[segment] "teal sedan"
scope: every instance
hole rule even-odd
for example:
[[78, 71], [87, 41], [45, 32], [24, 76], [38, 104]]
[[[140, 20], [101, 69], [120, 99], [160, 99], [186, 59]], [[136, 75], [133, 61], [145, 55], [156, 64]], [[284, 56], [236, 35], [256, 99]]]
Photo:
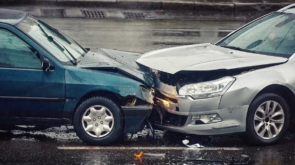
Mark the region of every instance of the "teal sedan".
[[0, 9], [0, 126], [25, 125], [31, 125], [46, 128], [54, 126], [69, 125], [73, 125], [76, 132], [80, 139], [88, 144], [97, 145], [108, 145], [113, 143], [124, 133], [134, 133], [142, 130], [148, 117], [152, 111], [154, 94], [153, 85], [153, 80], [149, 68], [136, 63], [135, 60], [139, 58], [141, 54], [105, 49], [99, 49], [94, 51], [84, 48], [72, 39], [56, 29], [24, 12], [4, 9]]

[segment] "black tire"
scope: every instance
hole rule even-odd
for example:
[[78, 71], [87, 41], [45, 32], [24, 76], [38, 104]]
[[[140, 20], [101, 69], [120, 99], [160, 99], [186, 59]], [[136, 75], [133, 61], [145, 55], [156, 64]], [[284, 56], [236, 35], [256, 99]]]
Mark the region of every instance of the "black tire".
[[[115, 142], [120, 135], [122, 134], [123, 130], [124, 120], [121, 109], [120, 109], [116, 103], [109, 99], [104, 97], [92, 97], [82, 102], [78, 107], [75, 112], [73, 119], [73, 123], [76, 133], [80, 139], [84, 142], [89, 145], [109, 145]], [[83, 115], [88, 108], [95, 105], [100, 105], [105, 107], [109, 109], [111, 112], [113, 116], [114, 120], [114, 125], [111, 131], [106, 136], [102, 137], [93, 137], [88, 134], [84, 129], [82, 125], [82, 119]]]
[[[256, 145], [266, 145], [273, 144], [277, 142], [284, 137], [288, 129], [290, 120], [290, 112], [289, 107], [285, 100], [280, 96], [276, 94], [268, 93], [259, 96], [252, 102], [249, 108], [247, 116], [246, 127], [246, 131], [245, 135], [248, 141], [253, 144]], [[275, 101], [280, 104], [284, 112], [284, 123], [280, 132], [275, 137], [268, 139], [264, 139], [259, 136], [256, 132], [254, 126], [254, 117], [255, 113], [259, 106], [265, 102], [266, 101]]]

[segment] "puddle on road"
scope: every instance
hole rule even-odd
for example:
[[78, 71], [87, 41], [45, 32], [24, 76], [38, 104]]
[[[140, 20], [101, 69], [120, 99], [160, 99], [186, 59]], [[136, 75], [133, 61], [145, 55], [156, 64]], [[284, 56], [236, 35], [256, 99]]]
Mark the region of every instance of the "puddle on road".
[[[180, 146], [185, 147], [182, 143], [183, 139], [188, 139], [190, 142], [190, 144], [198, 143], [206, 147], [225, 147], [248, 146], [239, 136], [218, 136], [214, 137], [206, 136], [199, 136], [189, 135], [167, 131], [155, 130], [155, 137], [153, 137], [152, 133], [149, 129], [145, 128], [144, 130], [136, 134], [126, 134], [121, 136], [115, 146], [129, 146], [129, 147], [141, 145], [142, 146], [162, 146], [175, 147]], [[22, 129], [17, 129], [9, 131], [0, 131], [0, 140], [9, 140], [32, 141], [34, 140], [42, 142], [52, 141], [64, 143], [66, 145], [71, 145], [75, 144], [84, 145], [79, 139], [73, 129], [73, 127], [67, 127], [63, 126], [61, 127], [55, 127], [39, 131], [26, 131]]]
[[0, 140], [3, 141], [11, 140], [16, 141], [29, 141], [48, 142], [52, 142], [69, 143], [78, 144], [83, 145], [83, 144], [72, 129], [68, 129], [65, 127], [54, 127], [45, 130], [39, 131], [29, 131], [21, 130], [17, 129], [9, 131], [0, 131]]
[[[110, 152], [106, 151], [93, 151], [91, 152], [79, 151], [79, 154], [82, 154], [84, 161], [80, 164], [93, 164], [97, 163], [106, 164], [124, 164], [128, 165], [143, 164], [164, 164], [175, 165], [202, 164], [207, 165], [220, 164], [221, 160], [225, 164], [229, 164], [233, 161], [231, 156], [235, 156], [235, 163], [240, 163], [244, 162], [244, 157], [238, 154], [224, 153], [217, 154], [213, 152], [202, 151], [196, 150], [172, 151], [143, 151], [142, 157], [135, 157], [134, 154], [138, 154], [140, 152], [135, 150], [133, 151], [124, 151], [126, 152], [114, 151]], [[101, 155], [106, 155], [102, 158]], [[254, 163], [250, 162], [249, 165]]]

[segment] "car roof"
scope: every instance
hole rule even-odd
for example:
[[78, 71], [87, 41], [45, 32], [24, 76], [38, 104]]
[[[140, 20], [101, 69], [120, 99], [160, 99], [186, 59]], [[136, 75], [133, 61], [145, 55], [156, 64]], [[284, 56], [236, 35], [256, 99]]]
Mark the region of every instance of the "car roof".
[[14, 10], [4, 9], [0, 9], [0, 23], [6, 23], [8, 24], [15, 25], [17, 24], [24, 19], [27, 15], [27, 13], [25, 12]]

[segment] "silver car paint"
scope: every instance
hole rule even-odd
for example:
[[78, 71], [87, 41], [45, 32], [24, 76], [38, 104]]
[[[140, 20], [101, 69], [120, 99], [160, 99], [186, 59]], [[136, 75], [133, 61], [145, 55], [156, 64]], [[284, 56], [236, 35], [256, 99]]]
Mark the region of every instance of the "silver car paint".
[[[219, 108], [233, 107], [238, 106], [246, 105], [250, 105], [254, 98], [260, 91], [268, 86], [273, 85], [281, 85], [286, 87], [295, 94], [295, 73], [294, 75], [295, 67], [295, 60], [291, 60], [286, 63], [276, 66], [271, 67], [258, 70], [235, 76], [236, 80], [226, 93], [222, 97]], [[241, 97], [235, 97], [239, 95]]]
[[137, 62], [148, 67], [168, 73], [173, 74], [180, 71], [194, 71], [196, 70], [201, 71], [210, 70], [227, 69], [242, 68], [252, 66], [256, 66], [268, 64], [282, 63], [287, 61], [287, 59], [282, 57], [278, 57], [272, 56], [262, 55], [234, 50], [213, 45], [209, 43], [204, 44], [177, 47], [154, 51], [145, 54], [138, 59]]
[[[291, 60], [286, 63], [271, 67], [257, 70], [234, 76], [236, 80], [223, 96], [203, 99], [194, 99], [188, 96], [184, 97], [178, 95], [178, 103], [168, 102], [169, 107], [165, 110], [174, 114], [189, 116], [186, 123], [183, 127], [156, 125], [161, 128], [173, 131], [191, 134], [206, 135], [211, 135], [233, 133], [246, 131], [246, 120], [248, 108], [251, 103], [261, 90], [271, 85], [281, 85], [286, 87], [295, 94], [295, 60]], [[223, 120], [222, 122], [209, 124], [197, 125], [190, 124], [192, 115], [201, 115], [212, 114], [214, 113], [219, 114]], [[161, 106], [161, 102], [156, 97], [156, 103]], [[180, 111], [175, 111], [177, 106]], [[167, 100], [166, 102], [166, 106], [161, 107], [167, 107]]]
[[157, 125], [157, 127], [162, 128], [168, 130], [184, 133], [190, 134], [205, 135], [213, 135], [224, 134], [240, 132], [244, 132], [246, 129], [246, 119], [247, 118], [243, 117], [247, 115], [248, 106], [242, 106], [238, 107], [228, 108], [222, 109], [218, 109], [204, 112], [200, 112], [198, 113], [199, 115], [206, 114], [210, 114], [217, 113], [222, 117], [223, 121], [223, 122], [208, 124], [196, 125], [190, 124], [191, 118], [191, 116], [189, 116], [187, 121], [185, 125], [182, 127], [161, 125]]
[[[295, 92], [295, 60], [292, 55], [291, 59], [269, 56], [259, 55], [223, 48], [209, 44], [201, 44], [199, 45], [194, 45], [178, 47], [160, 50], [144, 54], [144, 56], [138, 59], [137, 62], [153, 69], [173, 74], [180, 71], [194, 70], [195, 71], [208, 70], [229, 69], [247, 67], [268, 64], [272, 64], [276, 63], [277, 65], [243, 73], [234, 76], [236, 80], [223, 96], [203, 99], [192, 99], [191, 97], [175, 96], [174, 86], [166, 85], [160, 82], [156, 83], [158, 90], [163, 94], [174, 96], [177, 98], [177, 104], [169, 101], [163, 104], [163, 100], [156, 98], [158, 105], [165, 107], [166, 111], [175, 114], [189, 116], [184, 126], [170, 126], [158, 124], [157, 126], [161, 128], [173, 131], [192, 134], [205, 135], [211, 135], [233, 133], [246, 131], [246, 121], [248, 109], [251, 103], [261, 90], [271, 85], [280, 85], [286, 87], [294, 94]], [[215, 113], [219, 114], [223, 121], [218, 123], [195, 125], [191, 123], [192, 115], [198, 115], [213, 114]], [[180, 111], [175, 111], [177, 106]], [[285, 8], [279, 12], [284, 12]]]

